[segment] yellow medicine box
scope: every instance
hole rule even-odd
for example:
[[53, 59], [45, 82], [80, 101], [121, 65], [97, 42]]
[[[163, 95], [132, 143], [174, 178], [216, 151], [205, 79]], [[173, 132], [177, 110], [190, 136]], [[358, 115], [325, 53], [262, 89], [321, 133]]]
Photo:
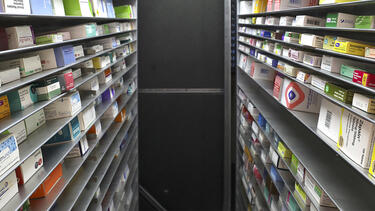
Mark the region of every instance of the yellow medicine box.
[[291, 152], [288, 148], [284, 146], [284, 145], [280, 140], [278, 143], [278, 150], [281, 155], [282, 158], [291, 158], [292, 153]]
[[348, 54], [360, 56], [365, 56], [365, 51], [366, 47], [371, 47], [367, 45], [351, 41], [340, 41], [336, 40], [335, 43], [335, 45], [333, 49], [334, 51]]
[[10, 108], [7, 96], [5, 94], [4, 96], [0, 96], [0, 119], [4, 118], [10, 115]]

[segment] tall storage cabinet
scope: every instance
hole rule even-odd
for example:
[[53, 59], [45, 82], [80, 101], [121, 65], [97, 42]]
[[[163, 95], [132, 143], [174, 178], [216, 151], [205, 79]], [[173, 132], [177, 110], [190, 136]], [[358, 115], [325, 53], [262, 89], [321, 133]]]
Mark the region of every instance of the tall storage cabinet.
[[236, 174], [236, 210], [374, 210], [374, 205], [375, 181], [373, 171], [373, 139], [374, 115], [370, 108], [375, 91], [369, 79], [374, 73], [375, 60], [372, 54], [374, 42], [373, 35], [375, 31], [373, 24], [375, 1], [270, 1], [254, 0], [252, 1], [237, 1], [237, 38], [236, 85], [237, 89]]
[[[138, 98], [137, 87], [138, 61], [137, 0], [121, 1], [90, 1], [87, 5], [82, 1], [52, 1], [40, 5], [41, 1], [30, 1], [32, 15], [22, 11], [17, 14], [8, 8], [12, 1], [6, 1], [4, 13], [0, 13], [0, 39], [2, 51], [0, 51], [1, 106], [0, 133], [3, 133], [1, 143], [2, 168], [0, 178], [1, 193], [0, 200], [1, 210], [83, 210], [138, 210]], [[79, 13], [93, 17], [72, 16], [78, 6]], [[23, 0], [21, 6], [27, 8], [28, 0]], [[37, 11], [52, 12], [41, 15]], [[128, 7], [117, 8], [123, 5], [132, 5]]]

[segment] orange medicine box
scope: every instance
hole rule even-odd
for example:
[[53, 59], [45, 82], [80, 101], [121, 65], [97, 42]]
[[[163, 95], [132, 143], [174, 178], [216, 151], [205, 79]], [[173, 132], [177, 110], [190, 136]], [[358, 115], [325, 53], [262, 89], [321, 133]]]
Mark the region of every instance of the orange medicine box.
[[0, 119], [4, 118], [10, 115], [10, 108], [8, 99], [6, 95], [2, 96], [0, 96]]
[[59, 180], [62, 176], [62, 164], [59, 164], [51, 173], [43, 182], [35, 191], [30, 197], [30, 199], [34, 199], [39, 198], [46, 197], [48, 194]]
[[115, 119], [115, 122], [121, 122], [125, 121], [126, 117], [126, 109], [125, 108], [121, 110]]

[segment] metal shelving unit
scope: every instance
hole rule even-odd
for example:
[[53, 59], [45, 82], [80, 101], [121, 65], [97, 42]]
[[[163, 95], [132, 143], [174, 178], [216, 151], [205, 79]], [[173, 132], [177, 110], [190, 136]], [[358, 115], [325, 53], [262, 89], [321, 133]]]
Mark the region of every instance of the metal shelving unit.
[[[134, 50], [120, 57], [108, 65], [91, 73], [84, 74], [75, 80], [73, 91], [77, 90], [80, 86], [103, 73], [107, 69], [125, 61], [127, 66], [118, 72], [112, 74], [112, 80], [105, 84], [100, 84], [99, 89], [96, 93], [80, 92], [81, 100], [81, 108], [71, 117], [49, 120], [35, 132], [28, 136], [26, 140], [18, 146], [20, 160], [0, 176], [0, 181], [11, 173], [37, 150], [42, 149], [44, 164], [25, 184], [18, 186], [18, 193], [0, 210], [19, 210], [32, 194], [57, 166], [62, 163], [63, 175], [45, 198], [30, 200], [30, 210], [65, 210], [73, 208], [73, 210], [87, 210], [93, 199], [96, 188], [102, 185], [102, 181], [108, 183], [107, 190], [112, 180], [117, 182], [121, 174], [116, 173], [124, 168], [124, 163], [130, 163], [129, 158], [132, 154], [132, 167], [136, 168], [138, 161], [137, 146], [138, 138], [138, 94], [137, 90], [129, 92], [128, 87], [138, 80], [138, 43], [137, 18], [126, 19], [120, 18], [61, 16], [10, 14], [0, 13], [0, 24], [4, 27], [22, 25], [32, 25], [34, 29], [51, 30], [56, 30], [63, 27], [94, 22], [98, 24], [103, 24], [115, 22], [129, 22], [134, 24], [134, 29], [97, 36], [79, 39], [73, 39], [57, 43], [38, 45], [10, 50], [0, 51], [2, 60], [17, 58], [23, 55], [45, 49], [54, 48], [67, 45], [85, 45], [91, 41], [131, 34], [134, 38], [130, 41], [79, 59], [75, 62], [65, 66], [43, 71], [0, 86], [0, 95], [4, 95], [11, 91], [81, 64], [92, 59], [123, 48], [132, 45]], [[86, 153], [81, 157], [65, 159], [66, 155], [76, 146], [80, 139], [85, 136], [89, 129], [83, 131], [74, 141], [58, 145], [48, 146], [43, 145], [80, 113], [93, 104], [95, 105], [96, 117], [95, 121], [90, 124], [89, 128], [97, 121], [101, 121], [102, 131], [96, 138], [88, 138], [89, 147]], [[12, 114], [8, 117], [0, 120], [0, 134], [57, 100], [70, 93], [66, 92], [47, 101], [38, 102], [23, 110]], [[105, 117], [104, 113], [117, 101], [119, 113], [124, 107], [126, 110], [127, 120], [120, 122], [115, 122], [115, 117], [111, 118]], [[112, 99], [98, 104], [97, 103], [102, 94], [113, 86], [115, 93]], [[120, 152], [119, 156], [114, 157], [124, 140], [127, 145]], [[137, 180], [133, 179], [134, 193], [138, 194]], [[137, 207], [138, 195], [134, 195], [132, 206]], [[133, 5], [137, 8], [137, 0], [127, 0], [126, 2]], [[121, 2], [115, 0], [114, 4]]]
[[[336, 143], [316, 128], [319, 114], [309, 113], [289, 110], [273, 97], [273, 81], [254, 79], [237, 65], [237, 91], [241, 90], [249, 101], [254, 105], [285, 144], [331, 199], [339, 210], [372, 210], [375, 204], [371, 199], [371, 195], [375, 194], [375, 179], [369, 174], [367, 169], [361, 167], [339, 150]], [[363, 86], [339, 74], [329, 72], [282, 56], [253, 45], [248, 42], [239, 41], [239, 37], [253, 38], [261, 41], [265, 40], [295, 49], [322, 55], [328, 55], [371, 65], [375, 64], [375, 59], [335, 52], [330, 50], [315, 48], [294, 43], [290, 43], [273, 38], [261, 36], [254, 31], [248, 30], [244, 32], [240, 31], [240, 27], [265, 30], [273, 32], [278, 30], [321, 35], [336, 35], [366, 41], [373, 41], [372, 37], [375, 29], [336, 28], [328, 27], [306, 27], [237, 23], [238, 31], [236, 36], [237, 44], [237, 59], [241, 54], [247, 56], [249, 60], [257, 62], [283, 76], [317, 93], [329, 101], [345, 109], [374, 124], [375, 116], [356, 108], [350, 104], [344, 103], [325, 94], [325, 92], [309, 84], [305, 83], [266, 63], [249, 53], [239, 49], [239, 46], [245, 46], [268, 57], [305, 70], [309, 73], [326, 77], [347, 87], [358, 89], [362, 92], [374, 96], [375, 89]], [[324, 18], [328, 12], [343, 12], [358, 15], [374, 15], [375, 1], [364, 0], [353, 2], [314, 6], [280, 11], [251, 14], [237, 14], [237, 19], [256, 17], [310, 15]], [[304, 189], [304, 185], [299, 182], [291, 167], [291, 161], [287, 159], [280, 159], [288, 169], [278, 171], [284, 183], [284, 190], [276, 186], [279, 191], [295, 192], [294, 182], [298, 183]], [[243, 140], [248, 139], [242, 135], [244, 131], [252, 131], [242, 127], [237, 115], [237, 145], [242, 145]], [[272, 143], [273, 137], [257, 124], [260, 130], [271, 144], [262, 148], [268, 147], [272, 148], [281, 156], [277, 149]], [[318, 210], [336, 210], [333, 208], [323, 207], [311, 196], [309, 192], [305, 191], [307, 196]], [[263, 163], [260, 159], [254, 159], [256, 164], [264, 167], [267, 172], [272, 164]], [[310, 210], [310, 207], [305, 207], [300, 203], [301, 199], [292, 194], [301, 210]], [[243, 196], [237, 196], [236, 203], [243, 207]], [[237, 97], [237, 106], [247, 104]], [[242, 164], [242, 155], [237, 159], [238, 169]]]

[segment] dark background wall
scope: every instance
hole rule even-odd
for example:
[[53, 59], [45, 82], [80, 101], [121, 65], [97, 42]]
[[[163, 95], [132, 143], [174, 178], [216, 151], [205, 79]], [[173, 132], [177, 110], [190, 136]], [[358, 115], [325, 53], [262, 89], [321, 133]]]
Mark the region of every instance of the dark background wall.
[[[223, 193], [224, 101], [223, 91], [224, 85], [224, 7], [223, 1], [211, 0], [147, 0], [139, 2], [139, 86], [140, 90], [139, 101], [140, 170], [140, 184], [168, 210], [222, 210]], [[141, 205], [140, 210], [146, 210], [146, 206]]]

